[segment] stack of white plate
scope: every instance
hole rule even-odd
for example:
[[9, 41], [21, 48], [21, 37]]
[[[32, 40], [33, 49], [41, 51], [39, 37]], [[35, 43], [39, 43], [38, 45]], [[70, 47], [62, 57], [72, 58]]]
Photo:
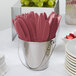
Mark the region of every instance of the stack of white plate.
[[4, 73], [5, 75], [8, 69], [5, 61], [5, 57], [0, 51], [0, 76], [4, 76]]
[[65, 66], [66, 70], [70, 75], [75, 76], [76, 76], [76, 39], [74, 39], [72, 40], [67, 43], [65, 48], [66, 48], [65, 55], [66, 59], [65, 57]]

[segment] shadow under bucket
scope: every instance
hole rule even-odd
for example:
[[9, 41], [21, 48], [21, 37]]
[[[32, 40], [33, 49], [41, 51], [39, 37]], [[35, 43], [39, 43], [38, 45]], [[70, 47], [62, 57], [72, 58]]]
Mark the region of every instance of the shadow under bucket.
[[[46, 42], [27, 42], [27, 41], [24, 41], [20, 39], [18, 40], [18, 55], [19, 55], [19, 58], [21, 62], [26, 67], [32, 70], [40, 71], [46, 69], [48, 67], [49, 60], [51, 55], [52, 55], [52, 53], [55, 47], [55, 45], [56, 43], [55, 43], [55, 38], [49, 41], [46, 41]], [[20, 57], [20, 59], [19, 48], [20, 46], [19, 46], [20, 43], [21, 47], [23, 51], [24, 56], [26, 64], [24, 64]], [[27, 65], [26, 65], [27, 64]]]

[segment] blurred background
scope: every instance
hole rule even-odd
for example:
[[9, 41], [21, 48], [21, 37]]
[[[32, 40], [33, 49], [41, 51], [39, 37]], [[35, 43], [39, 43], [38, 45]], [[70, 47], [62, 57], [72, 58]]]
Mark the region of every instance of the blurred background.
[[[11, 27], [11, 6], [12, 6], [19, 0], [0, 0], [0, 30], [3, 30], [8, 28]], [[64, 14], [65, 12], [65, 0], [60, 0], [60, 14]]]
[[3, 30], [9, 27], [11, 27], [11, 18], [10, 20], [11, 16], [11, 6], [12, 6], [19, 0], [0, 0], [0, 30]]

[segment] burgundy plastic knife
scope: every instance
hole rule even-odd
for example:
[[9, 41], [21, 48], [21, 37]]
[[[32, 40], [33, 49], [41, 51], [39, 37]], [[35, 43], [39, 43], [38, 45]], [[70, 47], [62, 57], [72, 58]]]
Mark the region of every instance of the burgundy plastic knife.
[[49, 36], [50, 34], [49, 39], [49, 40], [53, 39], [56, 35], [57, 30], [61, 19], [61, 16], [55, 16], [52, 21], [50, 32]]
[[28, 42], [29, 40], [30, 42], [30, 36], [29, 31], [26, 24], [25, 23], [21, 18], [19, 18], [17, 19], [20, 24], [23, 31]]
[[25, 18], [26, 24], [30, 33], [30, 35], [31, 41], [35, 41], [36, 39], [34, 26], [32, 24], [30, 18], [30, 14], [26, 14], [28, 15], [25, 15]]
[[50, 26], [48, 20], [47, 21], [46, 19], [45, 24], [43, 31], [42, 37], [42, 41], [47, 41], [48, 40], [50, 28], [48, 27]]
[[14, 25], [19, 38], [23, 40], [26, 40], [25, 34], [24, 33], [21, 27], [21, 26], [17, 20], [15, 22], [14, 20]]

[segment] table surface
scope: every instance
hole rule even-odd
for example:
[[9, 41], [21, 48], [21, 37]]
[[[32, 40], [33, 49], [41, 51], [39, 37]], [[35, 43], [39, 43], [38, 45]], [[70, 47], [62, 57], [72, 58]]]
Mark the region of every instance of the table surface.
[[57, 35], [57, 39], [56, 37], [57, 41], [56, 43], [57, 45], [50, 59], [49, 66], [46, 70], [42, 71], [33, 71], [26, 68], [22, 65], [18, 57], [18, 53], [16, 52], [18, 52], [17, 43], [18, 45], [17, 40], [16, 38], [14, 42], [11, 41], [12, 38], [11, 37], [11, 28], [1, 31], [0, 32], [0, 52], [4, 53], [4, 54], [6, 58], [6, 62], [8, 66], [9, 69], [5, 76], [69, 76], [69, 75], [65, 70], [64, 66], [65, 58], [65, 47], [64, 43], [62, 39], [64, 37], [69, 33], [74, 31], [76, 29], [76, 25], [66, 25], [65, 22], [65, 18], [63, 14], [62, 19], [60, 25], [59, 31]]

